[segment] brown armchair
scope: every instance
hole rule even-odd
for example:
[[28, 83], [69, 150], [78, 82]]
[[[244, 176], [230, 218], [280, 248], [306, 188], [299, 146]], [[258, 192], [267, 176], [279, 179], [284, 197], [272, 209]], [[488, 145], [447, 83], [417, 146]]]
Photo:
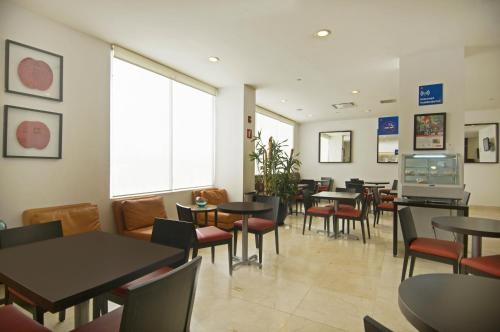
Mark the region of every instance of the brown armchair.
[[[207, 188], [200, 190], [192, 190], [192, 200], [194, 205], [195, 199], [198, 195], [204, 198], [208, 201], [208, 204], [217, 205], [229, 202], [226, 189], [212, 188]], [[226, 213], [218, 211], [217, 216], [217, 227], [226, 230], [232, 230], [234, 226], [234, 222], [242, 219], [242, 215]], [[215, 226], [215, 213], [211, 211], [208, 215], [208, 221], [207, 225], [211, 226]], [[197, 216], [197, 221], [198, 225], [203, 226], [205, 225], [205, 217], [202, 213]]]
[[22, 215], [23, 224], [26, 225], [45, 223], [57, 220], [61, 221], [64, 236], [91, 231], [100, 230], [99, 212], [97, 205], [89, 203], [76, 204], [50, 207], [30, 209], [24, 211]]
[[115, 200], [112, 201], [112, 206], [117, 233], [126, 236], [149, 241], [151, 237], [154, 222], [156, 218], [167, 218], [166, 210], [165, 209], [163, 199], [161, 196], [149, 196], [147, 197], [131, 198]]

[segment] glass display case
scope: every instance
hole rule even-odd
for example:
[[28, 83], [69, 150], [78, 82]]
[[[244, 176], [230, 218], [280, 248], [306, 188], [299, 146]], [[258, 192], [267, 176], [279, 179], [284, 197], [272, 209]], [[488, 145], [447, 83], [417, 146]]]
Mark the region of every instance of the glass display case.
[[401, 177], [403, 196], [438, 198], [461, 199], [463, 196], [464, 187], [463, 182], [463, 164], [459, 154], [446, 154], [441, 153], [437, 154], [407, 154], [403, 155], [401, 165]]

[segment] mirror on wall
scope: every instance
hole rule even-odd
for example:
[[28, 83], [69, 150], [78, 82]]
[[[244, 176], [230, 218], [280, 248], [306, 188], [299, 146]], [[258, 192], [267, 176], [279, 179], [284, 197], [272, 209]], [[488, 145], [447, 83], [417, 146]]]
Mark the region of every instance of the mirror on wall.
[[377, 163], [398, 163], [399, 141], [399, 135], [377, 135]]
[[319, 132], [319, 163], [351, 163], [352, 139], [352, 131], [330, 131], [328, 132]]
[[464, 128], [465, 129], [464, 136], [465, 139], [464, 144], [464, 161], [467, 163], [498, 163], [499, 159], [498, 139], [499, 131], [498, 127], [499, 127], [498, 123], [484, 123], [480, 124], [466, 124]]

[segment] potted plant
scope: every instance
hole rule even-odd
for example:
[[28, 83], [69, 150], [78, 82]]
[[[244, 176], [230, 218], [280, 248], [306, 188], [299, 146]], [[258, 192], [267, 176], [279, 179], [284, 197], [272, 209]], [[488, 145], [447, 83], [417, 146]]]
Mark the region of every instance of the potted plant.
[[280, 207], [278, 213], [278, 224], [283, 226], [287, 213], [288, 204], [293, 196], [297, 195], [298, 187], [297, 188], [298, 180], [297, 174], [301, 164], [296, 153], [295, 154], [293, 148], [289, 154], [283, 149], [287, 146], [285, 141], [277, 142], [271, 136], [266, 146], [262, 140], [261, 131], [252, 139], [255, 144], [255, 151], [250, 154], [250, 160], [256, 162], [256, 166], [258, 170], [258, 175], [256, 175], [256, 188], [259, 194], [280, 197]]

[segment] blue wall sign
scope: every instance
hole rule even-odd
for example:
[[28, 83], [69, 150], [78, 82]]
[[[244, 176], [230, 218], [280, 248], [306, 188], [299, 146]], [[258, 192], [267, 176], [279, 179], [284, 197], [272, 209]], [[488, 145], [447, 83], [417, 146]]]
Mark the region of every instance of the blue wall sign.
[[398, 123], [399, 121], [398, 116], [394, 116], [390, 117], [382, 117], [378, 119], [378, 135], [397, 135], [399, 132], [399, 127]]
[[441, 83], [439, 84], [435, 84], [429, 85], [419, 86], [419, 106], [438, 104], [443, 104], [443, 84]]

